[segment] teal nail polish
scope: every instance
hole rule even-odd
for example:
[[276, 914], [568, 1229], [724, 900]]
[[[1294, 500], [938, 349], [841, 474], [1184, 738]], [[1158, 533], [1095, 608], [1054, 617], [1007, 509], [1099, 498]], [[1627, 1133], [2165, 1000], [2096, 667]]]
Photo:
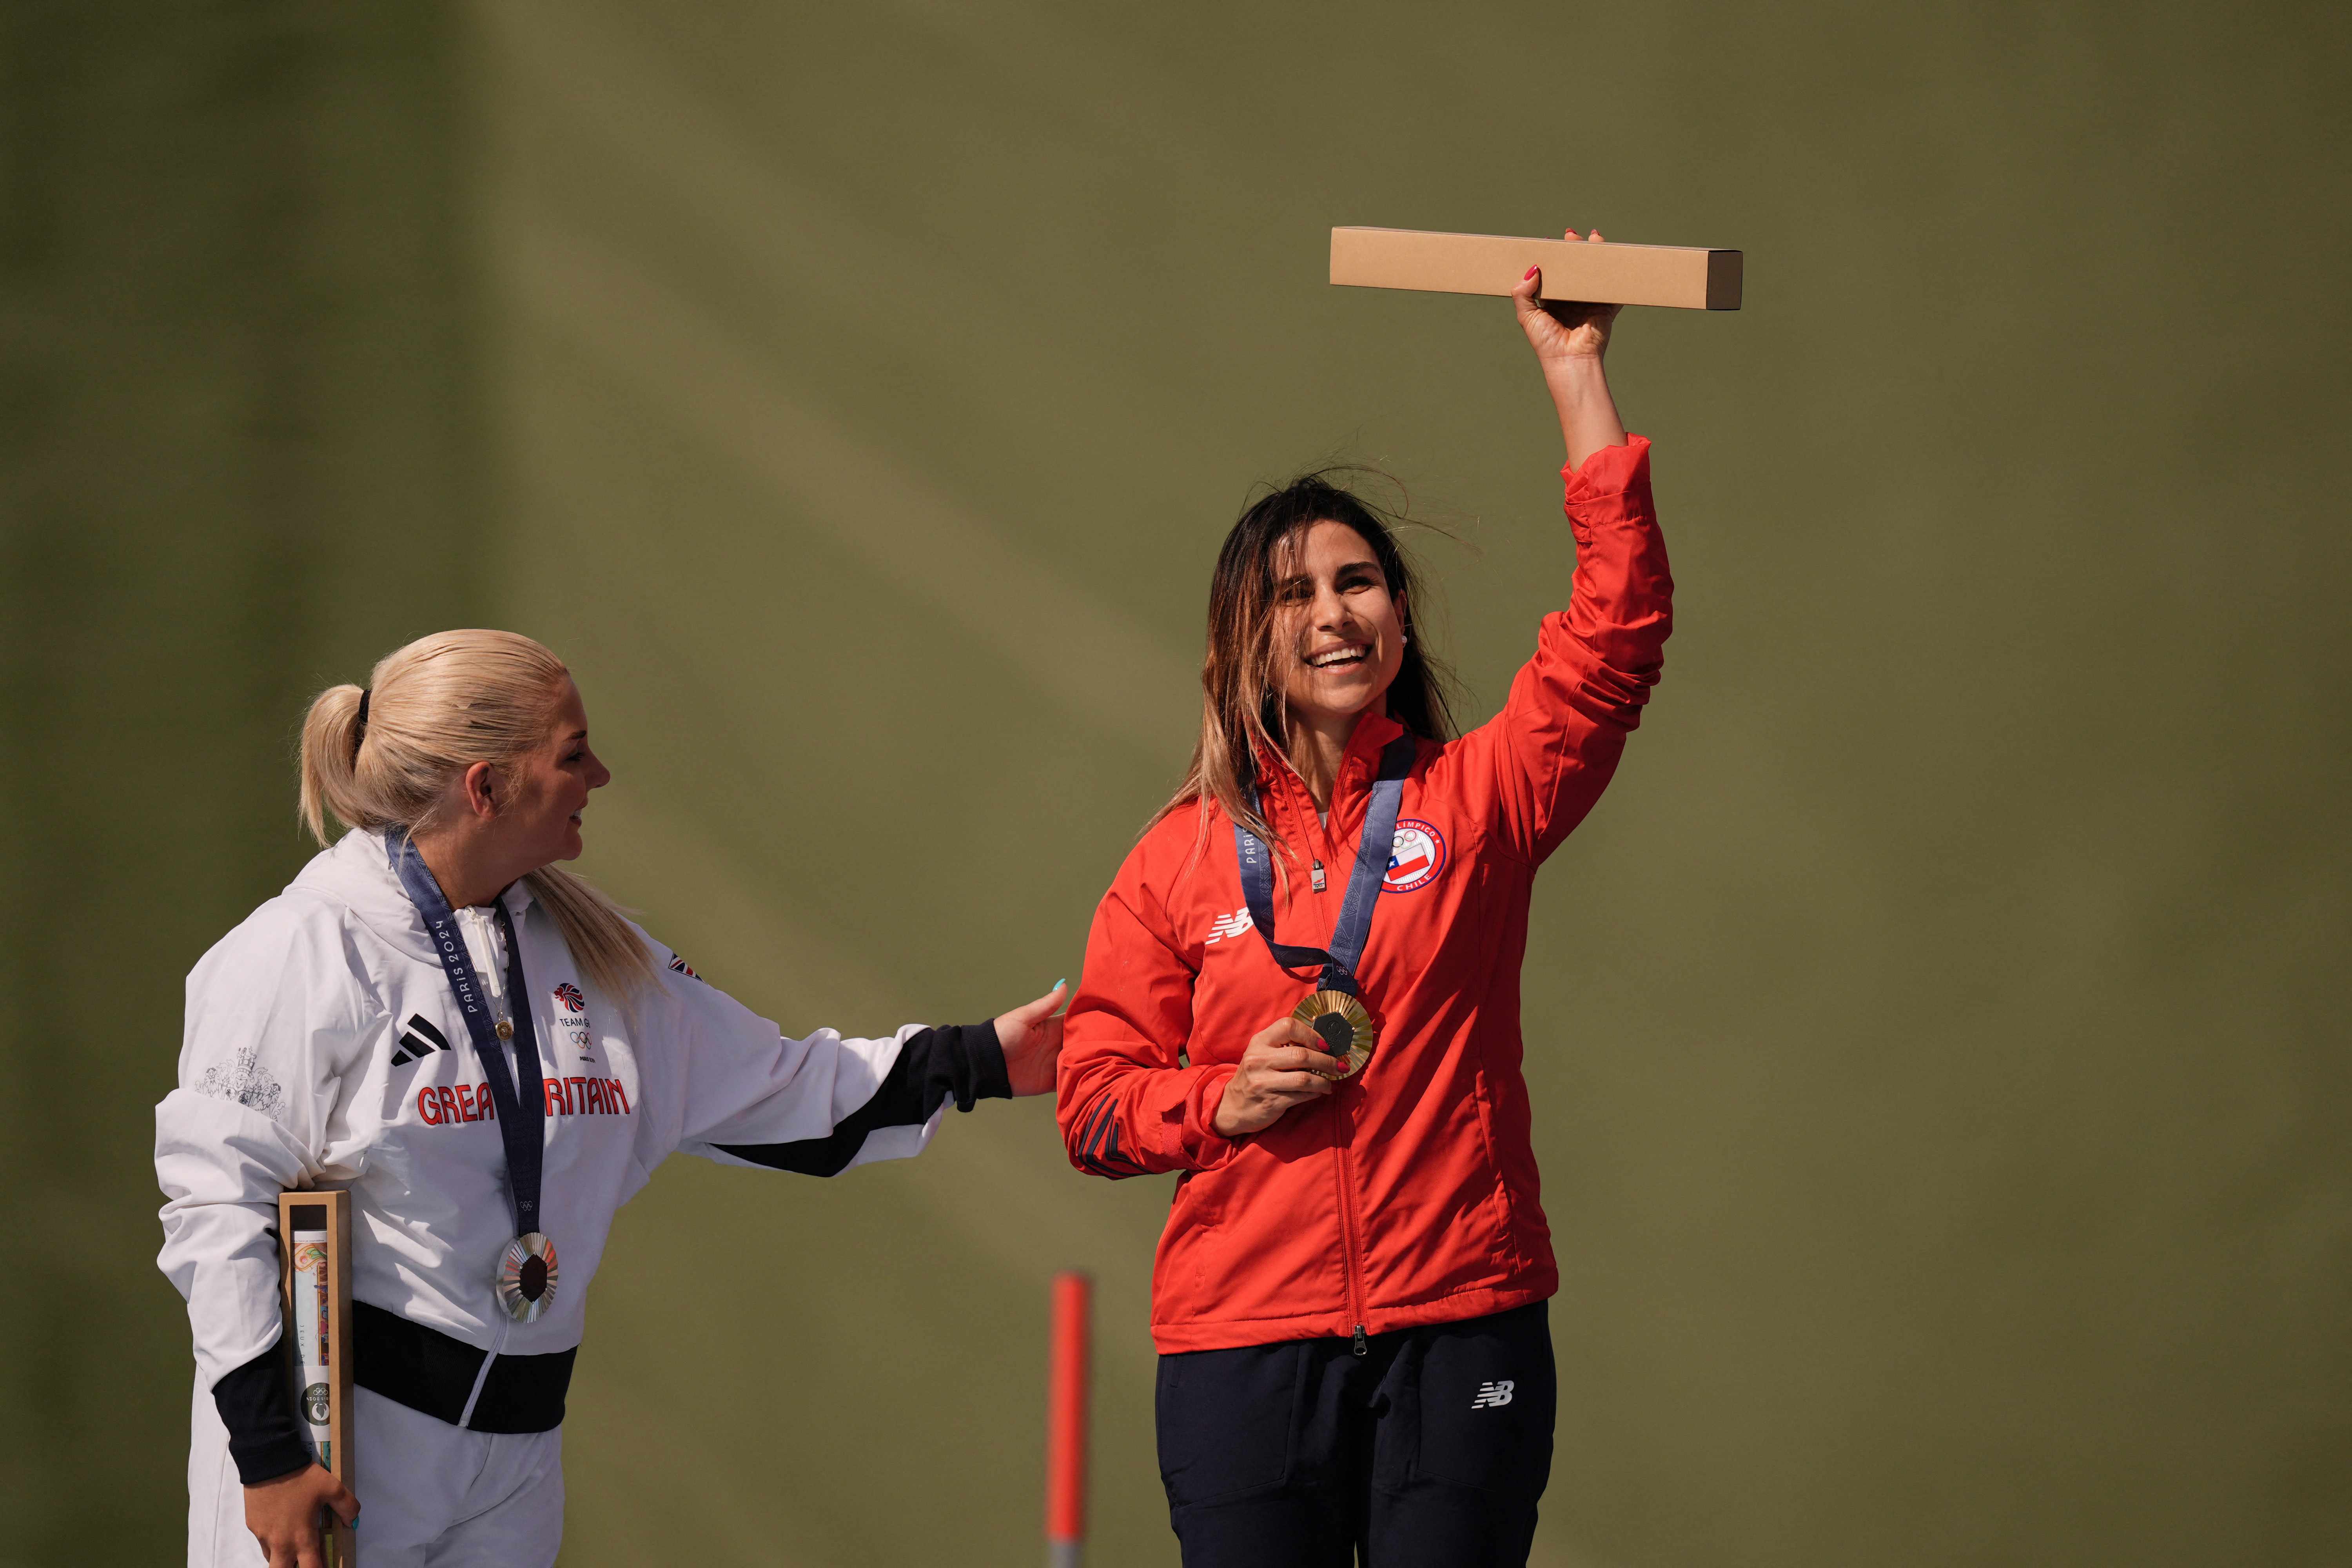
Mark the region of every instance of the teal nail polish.
[[1055, 984], [1055, 989], [1058, 989], [1066, 984], [1066, 978], [1058, 979]]

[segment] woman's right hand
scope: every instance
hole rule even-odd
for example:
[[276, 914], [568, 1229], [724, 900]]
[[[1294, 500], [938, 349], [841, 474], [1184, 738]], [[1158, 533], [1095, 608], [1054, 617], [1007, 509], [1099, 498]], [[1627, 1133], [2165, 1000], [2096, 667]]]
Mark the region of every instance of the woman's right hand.
[[1042, 997], [997, 1017], [992, 1023], [1006, 1066], [1012, 1094], [1016, 1097], [1055, 1093], [1066, 1019], [1056, 1014], [1067, 995], [1066, 978]]
[[1294, 1108], [1333, 1093], [1345, 1063], [1319, 1048], [1324, 1043], [1305, 1021], [1286, 1016], [1254, 1036], [1234, 1076], [1229, 1079], [1212, 1121], [1213, 1131], [1229, 1139], [1261, 1131]]
[[316, 1464], [244, 1489], [247, 1525], [262, 1546], [270, 1568], [323, 1568], [324, 1557], [320, 1524], [321, 1509], [331, 1509], [346, 1526], [354, 1523], [360, 1511], [359, 1500], [328, 1470]]

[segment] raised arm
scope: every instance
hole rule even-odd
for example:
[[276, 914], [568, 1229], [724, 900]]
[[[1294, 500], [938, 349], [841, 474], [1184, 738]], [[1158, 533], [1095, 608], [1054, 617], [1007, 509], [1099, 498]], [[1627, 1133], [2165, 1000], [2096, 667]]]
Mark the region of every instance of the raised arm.
[[1606, 787], [1663, 666], [1663, 647], [1671, 628], [1672, 581], [1650, 489], [1647, 440], [1625, 433], [1607, 385], [1602, 362], [1619, 307], [1540, 301], [1540, 274], [1531, 271], [1513, 297], [1518, 322], [1537, 357], [1569, 450], [1563, 502], [1577, 548], [1572, 589], [1567, 608], [1543, 618], [1534, 656], [1518, 673], [1502, 712], [1457, 743], [1452, 761], [1490, 782], [1501, 839], [1530, 862], [1540, 863], [1581, 820]]
[[[1628, 438], [1605, 380], [1604, 359], [1614, 321], [1622, 306], [1541, 300], [1541, 268], [1531, 266], [1513, 294], [1517, 321], [1535, 352], [1558, 415], [1571, 469], [1580, 468], [1588, 458], [1602, 447], [1626, 445]], [[1589, 243], [1604, 243], [1597, 228], [1590, 234]], [[1564, 237], [1572, 241], [1579, 237], [1571, 228]]]

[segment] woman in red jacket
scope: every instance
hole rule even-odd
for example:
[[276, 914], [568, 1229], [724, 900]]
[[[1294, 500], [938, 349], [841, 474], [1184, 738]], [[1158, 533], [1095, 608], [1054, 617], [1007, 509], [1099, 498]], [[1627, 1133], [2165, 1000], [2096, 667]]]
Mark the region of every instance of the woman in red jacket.
[[1185, 783], [1131, 853], [1097, 910], [1061, 1058], [1057, 1113], [1073, 1163], [1106, 1177], [1180, 1173], [1153, 1278], [1160, 1457], [1187, 1565], [1408, 1563], [1524, 1563], [1549, 1466], [1555, 1394], [1545, 1304], [1559, 1281], [1539, 1197], [1521, 1060], [1519, 980], [1533, 875], [1604, 789], [1660, 668], [1672, 588], [1647, 482], [1647, 442], [1622, 430], [1602, 372], [1615, 307], [1543, 304], [1532, 268], [1514, 298], [1567, 440], [1566, 508], [1577, 551], [1570, 607], [1548, 616], [1499, 715], [1458, 739], [1415, 629], [1412, 575], [1386, 526], [1353, 495], [1313, 476], [1252, 505], [1226, 539], [1212, 582], [1202, 735]]

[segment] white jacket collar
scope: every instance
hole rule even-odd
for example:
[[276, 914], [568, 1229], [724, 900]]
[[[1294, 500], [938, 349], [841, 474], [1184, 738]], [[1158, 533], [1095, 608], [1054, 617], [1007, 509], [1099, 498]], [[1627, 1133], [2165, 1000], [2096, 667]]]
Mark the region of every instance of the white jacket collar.
[[[432, 966], [439, 963], [421, 916], [410, 900], [391, 863], [385, 829], [356, 829], [347, 833], [336, 845], [314, 857], [289, 886], [344, 907], [381, 939], [420, 963]], [[511, 918], [520, 922], [534, 898], [520, 879], [502, 893], [501, 900]]]

